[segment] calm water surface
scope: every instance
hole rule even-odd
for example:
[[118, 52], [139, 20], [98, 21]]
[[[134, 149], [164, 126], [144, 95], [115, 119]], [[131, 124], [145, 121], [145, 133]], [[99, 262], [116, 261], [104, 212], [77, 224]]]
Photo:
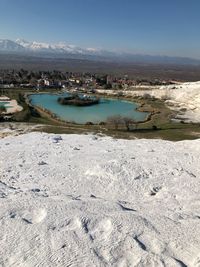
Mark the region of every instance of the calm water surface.
[[113, 99], [101, 98], [100, 103], [96, 105], [81, 107], [65, 105], [62, 105], [57, 102], [58, 97], [62, 97], [67, 95], [66, 93], [57, 95], [53, 94], [34, 94], [29, 96], [29, 99], [31, 99], [31, 104], [39, 106], [48, 110], [55, 114], [62, 119], [67, 121], [71, 121], [82, 124], [89, 122], [98, 123], [102, 121], [106, 121], [106, 119], [110, 116], [116, 115], [127, 116], [139, 121], [145, 120], [149, 113], [136, 111], [138, 105], [132, 102], [118, 99]]
[[10, 102], [6, 102], [0, 101], [0, 107], [5, 107], [7, 110], [7, 108], [11, 108], [13, 106], [8, 105], [10, 104]]

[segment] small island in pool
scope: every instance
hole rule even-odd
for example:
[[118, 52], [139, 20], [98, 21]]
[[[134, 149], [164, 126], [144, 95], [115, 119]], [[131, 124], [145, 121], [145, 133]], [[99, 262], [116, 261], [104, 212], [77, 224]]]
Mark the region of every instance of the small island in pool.
[[82, 106], [89, 106], [97, 104], [99, 104], [100, 101], [99, 98], [86, 96], [87, 95], [71, 95], [69, 96], [63, 97], [59, 97], [57, 101], [61, 104], [63, 105], [67, 105]]

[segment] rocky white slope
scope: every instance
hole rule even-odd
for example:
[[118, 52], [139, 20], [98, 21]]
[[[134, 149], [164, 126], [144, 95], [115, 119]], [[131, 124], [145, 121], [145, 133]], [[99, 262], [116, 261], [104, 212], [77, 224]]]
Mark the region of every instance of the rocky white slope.
[[156, 98], [156, 94], [159, 98], [163, 98], [166, 99], [166, 104], [170, 106], [174, 109], [179, 111], [179, 113], [178, 117], [187, 121], [198, 122], [200, 122], [200, 83], [199, 81], [197, 82], [190, 82], [177, 85], [162, 86], [159, 90], [160, 91], [153, 91], [153, 94]]
[[[197, 123], [200, 122], [200, 81], [195, 82], [189, 82], [176, 85], [158, 86], [135, 86], [131, 87], [129, 91], [123, 91], [123, 94], [127, 96], [135, 96], [150, 97], [154, 97], [159, 99], [163, 99], [168, 106], [172, 109], [178, 111], [178, 115], [177, 118], [183, 120], [187, 122], [193, 122]], [[98, 90], [99, 93], [108, 94], [116, 94], [116, 92], [112, 90]], [[136, 90], [139, 88], [141, 90]]]
[[162, 86], [158, 89], [152, 90], [151, 95], [157, 98], [166, 99], [166, 104], [172, 108], [174, 110], [178, 111], [179, 113], [178, 117], [179, 119], [183, 119], [188, 122], [196, 122], [194, 123], [200, 122], [200, 83], [199, 81], [197, 82], [190, 82], [177, 85]]
[[15, 137], [8, 137], [0, 140], [0, 266], [6, 267], [46, 266], [44, 267], [67, 266], [125, 266], [167, 266], [171, 267], [200, 266], [200, 140], [179, 142], [176, 143], [158, 140], [115, 140], [107, 137], [76, 135], [66, 135], [58, 136], [39, 133], [32, 133]]

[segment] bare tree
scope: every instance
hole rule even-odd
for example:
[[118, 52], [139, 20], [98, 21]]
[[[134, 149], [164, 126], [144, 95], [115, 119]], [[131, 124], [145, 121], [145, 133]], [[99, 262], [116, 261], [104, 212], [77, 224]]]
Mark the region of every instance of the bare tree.
[[128, 131], [130, 131], [130, 127], [132, 124], [136, 124], [137, 122], [133, 119], [129, 117], [123, 117], [122, 119], [124, 123], [127, 130]]
[[6, 110], [7, 109], [3, 106], [0, 106], [0, 122], [3, 118], [3, 114]]
[[2, 113], [6, 111], [6, 108], [4, 106], [0, 106], [0, 114], [4, 114]]
[[115, 116], [111, 116], [107, 118], [107, 123], [115, 126], [113, 127], [117, 130], [119, 127], [119, 125], [123, 123], [122, 117], [119, 115], [113, 115]]

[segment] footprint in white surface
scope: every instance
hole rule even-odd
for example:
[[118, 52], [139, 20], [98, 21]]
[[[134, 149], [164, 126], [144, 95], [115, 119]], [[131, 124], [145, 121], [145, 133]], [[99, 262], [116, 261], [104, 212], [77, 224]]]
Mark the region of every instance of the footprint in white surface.
[[55, 135], [52, 139], [54, 144], [55, 143], [59, 143], [59, 141], [62, 141], [62, 137], [58, 135], [56, 137]]
[[71, 230], [80, 229], [82, 226], [81, 220], [77, 217], [73, 217], [75, 218], [72, 218], [69, 222], [67, 226], [67, 229]]
[[43, 166], [41, 165], [46, 165], [48, 164], [44, 161], [39, 161], [41, 162], [37, 162], [39, 163], [37, 164]]
[[82, 229], [82, 223], [80, 219], [81, 218], [75, 217], [73, 218], [66, 218], [66, 219], [61, 221], [61, 220], [56, 224], [52, 224], [49, 228], [49, 230], [54, 230], [52, 231], [56, 230], [60, 232], [63, 231], [79, 231], [77, 230]]
[[95, 238], [96, 239], [108, 239], [113, 229], [113, 225], [111, 220], [107, 218], [102, 220], [92, 229], [94, 230], [90, 231], [90, 234], [94, 241]]
[[151, 196], [155, 196], [162, 188], [161, 186], [156, 186], [154, 187], [153, 187], [150, 193]]
[[166, 244], [159, 239], [155, 233], [154, 233], [148, 232], [150, 233], [144, 233], [138, 236], [137, 235], [133, 237], [135, 241], [136, 241], [139, 247], [145, 251], [149, 251], [153, 253], [154, 254], [162, 254], [164, 250], [165, 252], [166, 246]]
[[194, 261], [193, 266], [196, 267], [200, 267], [200, 254]]
[[130, 236], [127, 236], [125, 239], [118, 243], [118, 245], [114, 250], [113, 248], [112, 255], [113, 257], [110, 263], [115, 266], [118, 267], [124, 267], [128, 266], [133, 267], [140, 266], [139, 264], [142, 258], [145, 258], [147, 254], [146, 249], [142, 248], [141, 247], [135, 239]]
[[47, 215], [47, 213], [46, 209], [42, 208], [38, 208], [40, 209], [32, 209], [24, 212], [22, 216], [21, 216], [23, 220], [24, 221], [29, 224], [35, 224], [39, 223], [43, 221]]
[[120, 201], [116, 204], [118, 204], [122, 211], [126, 211], [124, 212], [129, 211], [136, 212], [136, 209], [134, 209], [130, 207], [127, 206], [128, 203], [127, 203], [123, 201]]

